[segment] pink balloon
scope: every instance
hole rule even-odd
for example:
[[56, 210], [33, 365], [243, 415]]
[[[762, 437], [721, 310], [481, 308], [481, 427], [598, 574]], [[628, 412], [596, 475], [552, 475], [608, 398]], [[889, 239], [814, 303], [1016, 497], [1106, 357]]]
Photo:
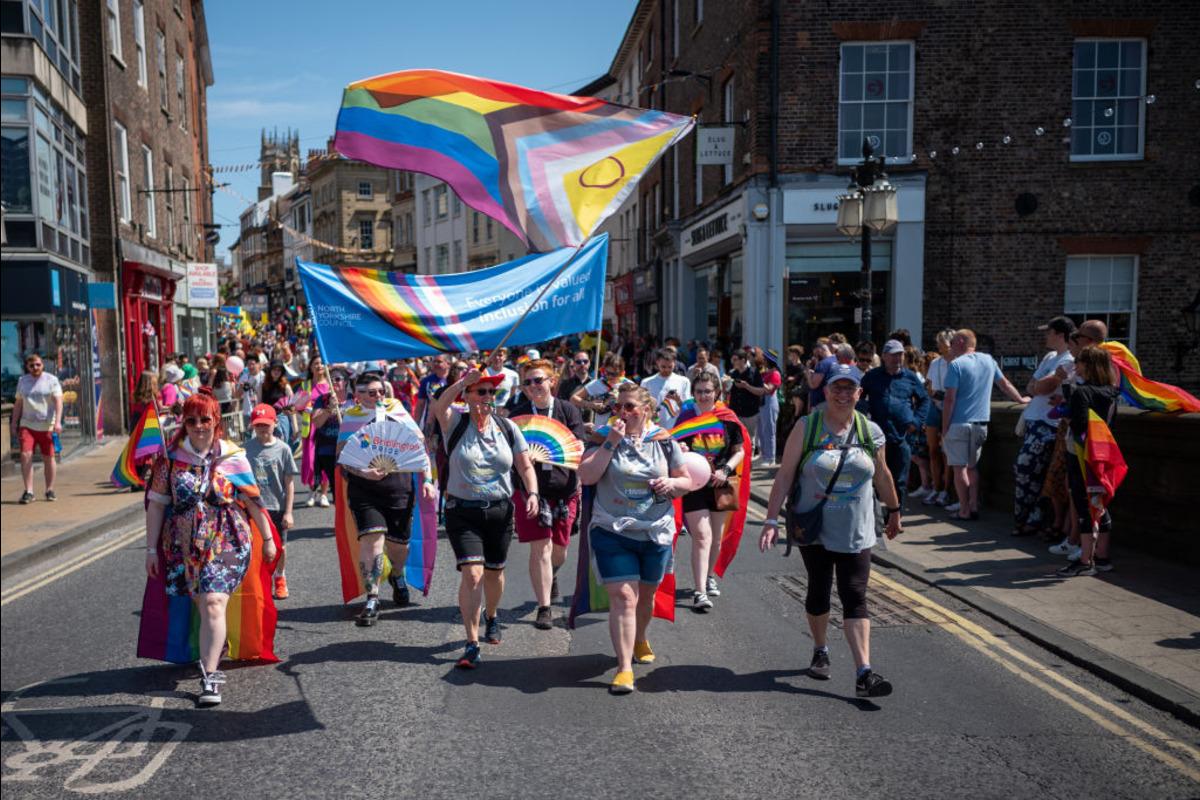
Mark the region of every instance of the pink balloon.
[[229, 356], [226, 360], [226, 369], [230, 376], [231, 377], [236, 379], [239, 374], [244, 370], [244, 363], [242, 359], [236, 356]]
[[709, 464], [702, 454], [691, 452], [683, 453], [683, 460], [691, 482], [691, 490], [696, 490], [706, 485], [710, 480], [712, 472]]

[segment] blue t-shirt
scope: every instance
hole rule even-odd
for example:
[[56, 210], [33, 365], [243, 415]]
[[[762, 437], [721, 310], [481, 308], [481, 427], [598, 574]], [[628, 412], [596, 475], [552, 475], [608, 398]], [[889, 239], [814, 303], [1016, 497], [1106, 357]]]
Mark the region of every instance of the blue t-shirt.
[[810, 391], [810, 407], [814, 407], [819, 404], [825, 401], [825, 397], [824, 386], [828, 379], [829, 373], [838, 362], [836, 356], [828, 356], [819, 362], [813, 371], [823, 377], [819, 387]]
[[992, 385], [1004, 377], [998, 365], [988, 353], [973, 352], [957, 356], [948, 366], [945, 381], [946, 390], [956, 388], [957, 392], [950, 424], [990, 421], [990, 408]]

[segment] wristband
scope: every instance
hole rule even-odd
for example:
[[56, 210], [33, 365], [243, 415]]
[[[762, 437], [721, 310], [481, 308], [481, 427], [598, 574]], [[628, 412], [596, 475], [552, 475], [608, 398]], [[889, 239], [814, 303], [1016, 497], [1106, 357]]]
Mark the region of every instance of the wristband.
[[770, 526], [778, 528], [779, 526], [779, 520], [776, 518], [771, 518], [763, 520], [762, 526]]
[[899, 507], [885, 507], [885, 511], [889, 517], [892, 513], [900, 513], [902, 509]]

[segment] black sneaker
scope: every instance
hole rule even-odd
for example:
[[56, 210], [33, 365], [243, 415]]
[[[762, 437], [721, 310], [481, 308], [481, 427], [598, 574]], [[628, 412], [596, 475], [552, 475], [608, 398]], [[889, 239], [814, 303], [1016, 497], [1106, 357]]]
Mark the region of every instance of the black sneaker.
[[486, 618], [485, 633], [485, 640], [490, 644], [496, 645], [500, 644], [502, 639], [500, 627], [498, 620], [498, 616]]
[[820, 680], [828, 680], [830, 677], [830, 661], [828, 649], [816, 649], [814, 653], [808, 672], [810, 677]]
[[369, 627], [374, 625], [377, 621], [379, 614], [379, 598], [376, 596], [369, 596], [363, 608], [356, 618], [356, 624], [361, 627]]
[[892, 683], [870, 669], [856, 679], [856, 696], [861, 697], [881, 697], [890, 695], [893, 690]]
[[1080, 561], [1070, 563], [1057, 571], [1055, 575], [1059, 577], [1094, 576], [1097, 574], [1097, 567], [1093, 564]]
[[51, 502], [55, 502], [57, 499], [56, 493], [52, 490], [47, 490], [45, 493], [45, 497], [46, 501]]
[[21, 496], [19, 500], [19, 504], [30, 504], [35, 500], [35, 496], [32, 492], [26, 491]]
[[1113, 570], [1113, 566], [1111, 559], [1105, 558], [1095, 557], [1094, 562], [1095, 570], [1098, 572], [1109, 572]]
[[218, 705], [222, 702], [221, 687], [226, 681], [225, 673], [217, 669], [210, 673], [204, 673], [202, 667], [201, 690], [196, 701], [198, 707], [210, 707]]
[[550, 598], [552, 602], [561, 598], [557, 577], [556, 575], [552, 577], [552, 581], [550, 594]]
[[478, 667], [481, 661], [481, 653], [479, 644], [476, 642], [469, 642], [466, 646], [463, 654], [456, 663], [456, 667], [462, 669], [474, 669]]
[[403, 578], [397, 579], [395, 576], [388, 578], [393, 590], [393, 601], [397, 606], [402, 608], [411, 605], [411, 600], [409, 590]]
[[553, 626], [551, 608], [550, 606], [540, 606], [537, 610], [536, 617], [534, 623], [534, 627], [540, 630], [550, 630]]

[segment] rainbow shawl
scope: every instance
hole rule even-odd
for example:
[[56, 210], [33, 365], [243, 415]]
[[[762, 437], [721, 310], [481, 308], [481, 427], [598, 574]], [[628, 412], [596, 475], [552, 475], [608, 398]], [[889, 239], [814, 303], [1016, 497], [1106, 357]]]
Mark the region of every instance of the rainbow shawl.
[[1122, 398], [1131, 406], [1151, 411], [1172, 412], [1200, 412], [1200, 400], [1183, 389], [1166, 383], [1154, 381], [1142, 375], [1140, 364], [1134, 355], [1121, 343], [1112, 340], [1103, 342], [1100, 346], [1109, 352], [1120, 374], [1120, 386]]
[[391, 73], [351, 83], [345, 88], [333, 145], [344, 156], [383, 167], [424, 173], [445, 181], [467, 205], [499, 221], [537, 252], [581, 245], [631, 194], [640, 178], [665, 150], [692, 130], [694, 119], [661, 111], [630, 108], [595, 98], [566, 96], [440, 70], [418, 69]]
[[[722, 577], [735, 556], [743, 536], [749, 503], [751, 485], [750, 472], [753, 454], [753, 445], [750, 435], [734, 412], [721, 402], [717, 402], [712, 413], [719, 421], [736, 425], [741, 430], [743, 458], [736, 472], [738, 483], [738, 509], [728, 514], [720, 538], [720, 552], [713, 571], [718, 577]], [[711, 458], [724, 447], [724, 429], [719, 436], [704, 434], [694, 435], [688, 443], [689, 449]], [[693, 399], [685, 402], [677, 419], [676, 429], [685, 428], [693, 421], [703, 422], [708, 415], [699, 415]]]
[[[420, 473], [412, 473], [414, 497], [418, 503], [412, 516], [410, 543], [404, 573], [406, 583], [428, 596], [435, 564], [437, 545], [437, 498], [428, 501], [421, 496], [423, 477]], [[358, 565], [358, 548], [357, 529], [353, 515], [348, 508], [346, 479], [340, 466], [335, 470], [335, 537], [338, 557], [343, 603], [349, 603], [364, 594], [366, 590]], [[386, 581], [394, 568], [385, 554], [385, 568], [382, 580]]]
[[1094, 410], [1089, 409], [1087, 427], [1084, 436], [1075, 442], [1075, 451], [1087, 488], [1090, 515], [1094, 522], [1099, 522], [1105, 510], [1128, 472], [1127, 464], [1108, 425]]
[[143, 487], [144, 482], [138, 473], [136, 466], [137, 462], [145, 458], [155, 455], [164, 449], [164, 441], [162, 429], [154, 404], [150, 402], [135, 426], [110, 476], [111, 483], [117, 487]]

